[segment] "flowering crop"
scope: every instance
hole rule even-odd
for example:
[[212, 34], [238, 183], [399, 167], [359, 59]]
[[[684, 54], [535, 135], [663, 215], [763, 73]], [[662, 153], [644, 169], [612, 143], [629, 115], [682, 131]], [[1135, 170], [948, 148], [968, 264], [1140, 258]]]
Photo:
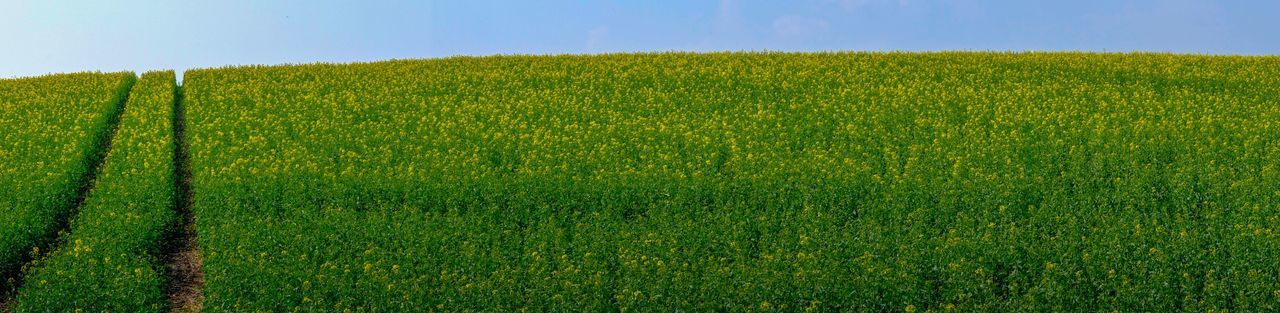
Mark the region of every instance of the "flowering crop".
[[101, 143], [107, 139], [110, 127], [135, 79], [133, 73], [81, 73], [54, 75], [30, 78], [0, 80], [0, 190], [0, 272], [6, 276], [0, 283], [0, 290], [13, 290], [14, 278], [28, 255], [39, 254], [40, 247], [51, 244], [62, 222], [71, 212], [78, 190], [86, 181], [95, 160], [99, 158]]
[[1280, 58], [1148, 54], [1018, 53], [662, 53], [588, 56], [521, 56], [209, 69], [187, 72], [185, 87], [195, 212], [206, 277], [206, 309], [228, 311], [489, 309], [550, 311], [797, 310], [1122, 311], [1280, 310], [1280, 172]]
[[158, 271], [163, 265], [157, 257], [162, 234], [175, 223], [174, 202], [174, 134], [171, 120], [174, 108], [175, 84], [174, 71], [144, 73], [125, 106], [118, 128], [95, 185], [71, 223], [70, 231], [62, 240], [64, 244], [29, 270], [15, 300], [15, 311], [53, 312], [88, 311], [161, 311], [166, 303], [164, 285]]

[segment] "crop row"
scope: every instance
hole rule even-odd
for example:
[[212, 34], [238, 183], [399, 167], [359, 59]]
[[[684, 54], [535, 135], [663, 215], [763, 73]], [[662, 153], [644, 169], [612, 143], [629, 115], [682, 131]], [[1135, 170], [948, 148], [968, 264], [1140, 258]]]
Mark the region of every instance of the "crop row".
[[135, 79], [132, 73], [82, 73], [54, 75], [22, 79], [0, 80], [0, 140], [0, 271], [3, 275], [0, 290], [11, 291], [16, 283], [15, 276], [31, 255], [40, 255], [39, 248], [50, 246], [72, 211], [96, 164], [101, 158], [102, 145], [109, 140], [112, 127]]

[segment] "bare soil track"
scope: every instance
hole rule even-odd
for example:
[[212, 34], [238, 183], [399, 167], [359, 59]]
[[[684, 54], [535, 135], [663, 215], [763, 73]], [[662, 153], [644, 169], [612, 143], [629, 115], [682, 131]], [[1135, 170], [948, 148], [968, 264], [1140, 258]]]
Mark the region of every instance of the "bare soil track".
[[191, 183], [190, 161], [186, 139], [186, 123], [182, 87], [175, 89], [173, 121], [175, 144], [174, 158], [175, 172], [175, 211], [178, 217], [178, 224], [171, 229], [164, 244], [163, 259], [166, 263], [164, 271], [168, 279], [166, 288], [171, 312], [198, 312], [202, 310], [204, 280], [202, 270], [202, 262], [195, 227], [195, 218], [191, 211], [193, 198]]

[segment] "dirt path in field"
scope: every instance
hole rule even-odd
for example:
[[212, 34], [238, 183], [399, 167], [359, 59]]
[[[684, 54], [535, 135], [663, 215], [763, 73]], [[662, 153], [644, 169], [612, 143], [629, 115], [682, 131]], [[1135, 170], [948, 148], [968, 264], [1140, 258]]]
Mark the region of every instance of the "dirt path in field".
[[45, 237], [46, 241], [36, 243], [39, 253], [29, 253], [24, 255], [22, 262], [23, 268], [13, 269], [3, 273], [4, 284], [5, 288], [0, 291], [4, 294], [0, 298], [0, 312], [10, 313], [13, 300], [24, 281], [23, 269], [34, 262], [44, 258], [61, 244], [64, 236], [69, 230], [71, 220], [81, 209], [85, 201], [95, 185], [107, 155], [110, 150], [132, 89], [136, 83], [136, 79], [125, 84], [122, 95], [117, 104], [117, 108], [107, 120], [105, 130], [94, 139], [96, 143], [95, 150], [87, 157], [88, 171], [83, 174], [76, 183], [75, 197], [67, 209], [61, 210], [54, 218], [55, 225]]
[[202, 310], [204, 280], [202, 270], [202, 259], [199, 249], [195, 225], [195, 218], [192, 212], [193, 195], [191, 185], [190, 161], [186, 139], [186, 118], [182, 87], [178, 86], [175, 96], [173, 123], [175, 134], [175, 151], [174, 156], [175, 172], [175, 210], [179, 218], [179, 222], [166, 239], [165, 249], [163, 256], [166, 263], [165, 270], [168, 284], [166, 288], [171, 312], [198, 312]]

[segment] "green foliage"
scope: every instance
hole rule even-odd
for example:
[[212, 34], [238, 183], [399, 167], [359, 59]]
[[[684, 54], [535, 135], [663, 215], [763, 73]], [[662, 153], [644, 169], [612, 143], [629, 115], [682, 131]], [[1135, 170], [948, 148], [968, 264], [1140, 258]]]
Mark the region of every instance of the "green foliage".
[[1280, 294], [1279, 172], [1280, 138], [1280, 58], [1148, 54], [1010, 53], [664, 53], [587, 56], [508, 56], [351, 64], [221, 68], [188, 72], [186, 85], [196, 213], [207, 282], [205, 308], [225, 311], [486, 309], [581, 310], [931, 310], [987, 311], [1108, 310], [1276, 310]]
[[63, 244], [26, 273], [26, 281], [15, 300], [14, 312], [68, 312], [81, 310], [130, 312], [159, 311], [165, 308], [166, 298], [161, 274], [164, 265], [158, 258], [162, 236], [176, 221], [174, 210], [174, 136], [172, 124], [176, 86], [174, 71], [145, 73], [131, 93], [113, 142], [94, 187], [79, 212], [72, 220], [69, 234], [63, 237]]
[[39, 254], [38, 248], [51, 243], [71, 210], [78, 192], [99, 156], [100, 143], [107, 139], [110, 123], [117, 114], [135, 79], [132, 73], [81, 73], [54, 75], [31, 78], [0, 80], [0, 165], [0, 225], [0, 273], [6, 276], [0, 284], [0, 290], [11, 290], [14, 282], [12, 275], [17, 274], [28, 255]]
[[[1280, 58], [1151, 54], [1025, 53], [660, 53], [587, 56], [518, 56], [212, 69], [188, 71], [185, 92], [197, 228], [206, 276], [205, 308], [214, 311], [420, 311], [424, 310], [647, 311], [1064, 311], [1271, 311], [1280, 309], [1280, 158]], [[27, 269], [14, 311], [158, 311], [165, 307], [157, 249], [174, 217], [173, 72], [146, 73], [130, 98], [96, 184], [55, 251]], [[51, 241], [68, 212], [134, 76], [125, 73], [60, 75], [0, 81], [0, 260], [0, 269], [16, 271], [32, 248]]]

